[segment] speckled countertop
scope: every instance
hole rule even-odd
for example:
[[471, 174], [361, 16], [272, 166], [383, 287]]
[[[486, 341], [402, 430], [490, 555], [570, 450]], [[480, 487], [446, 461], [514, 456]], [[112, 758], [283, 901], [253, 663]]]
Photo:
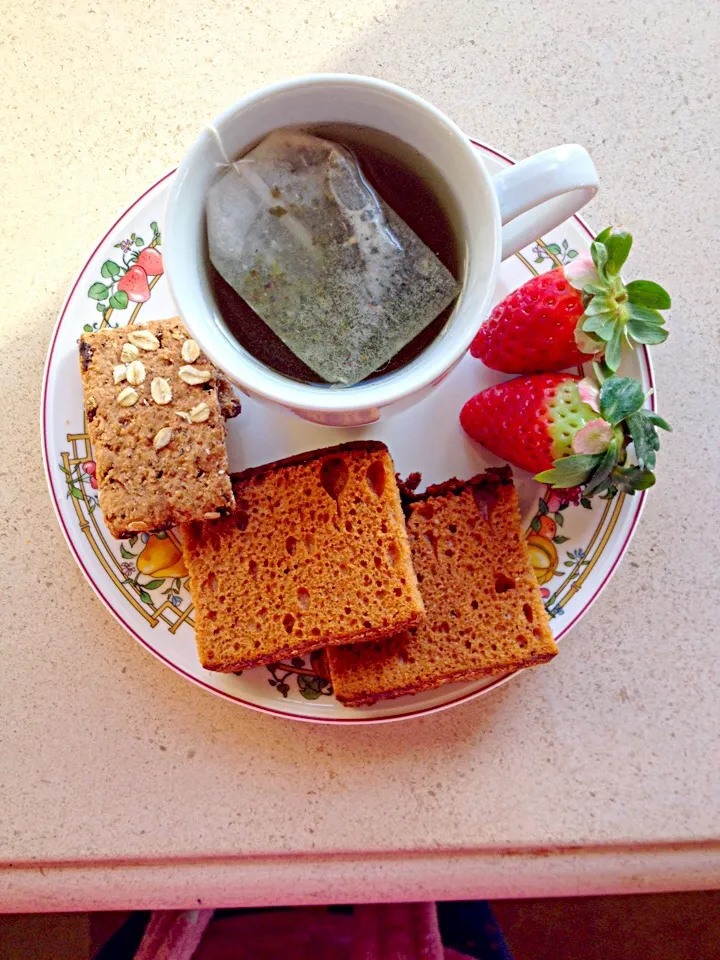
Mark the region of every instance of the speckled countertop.
[[[0, 88], [3, 267], [0, 275], [4, 460], [0, 525], [2, 656], [0, 683], [0, 909], [385, 899], [720, 886], [720, 659], [717, 655], [719, 434], [712, 401], [719, 350], [717, 287], [720, 210], [717, 71], [720, 24], [717, 4], [696, 0], [595, 3], [393, 0], [257, 0], [253, 4], [74, 0], [29, 3], [10, 0], [4, 4]], [[193, 687], [134, 644], [96, 600], [69, 554], [52, 512], [41, 465], [36, 415], [44, 357], [53, 325], [71, 279], [112, 217], [181, 157], [202, 123], [244, 92], [288, 73], [362, 71], [401, 83], [432, 99], [472, 134], [518, 157], [571, 139], [589, 147], [601, 175], [601, 193], [587, 212], [592, 224], [620, 223], [636, 235], [633, 270], [661, 281], [674, 293], [671, 340], [654, 352], [662, 411], [677, 427], [664, 444], [660, 478], [620, 572], [549, 668], [523, 676], [485, 699], [413, 723], [356, 729], [299, 726], [243, 710]]]

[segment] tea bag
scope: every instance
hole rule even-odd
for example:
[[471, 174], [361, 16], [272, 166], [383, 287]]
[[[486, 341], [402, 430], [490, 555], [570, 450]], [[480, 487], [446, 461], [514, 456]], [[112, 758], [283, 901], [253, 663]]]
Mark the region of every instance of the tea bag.
[[231, 165], [208, 191], [207, 218], [210, 259], [219, 273], [301, 360], [327, 382], [351, 386], [380, 368], [438, 316], [459, 292], [455, 278], [413, 231], [370, 187], [352, 153], [338, 144], [294, 129], [274, 131], [249, 153]]

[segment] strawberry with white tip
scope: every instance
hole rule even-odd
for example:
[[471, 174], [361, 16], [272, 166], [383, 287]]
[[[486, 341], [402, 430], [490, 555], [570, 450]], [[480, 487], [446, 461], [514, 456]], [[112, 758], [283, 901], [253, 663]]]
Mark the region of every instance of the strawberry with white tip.
[[[600, 382], [568, 374], [548, 373], [517, 378], [481, 391], [466, 403], [460, 414], [461, 425], [468, 435], [499, 457], [536, 475], [535, 479], [557, 489], [581, 487], [585, 497], [605, 491], [633, 494], [655, 484], [654, 469], [659, 442], [656, 428], [671, 429], [665, 420], [644, 406], [646, 398], [640, 383], [632, 377], [607, 376], [607, 369], [595, 363], [595, 370]], [[631, 458], [629, 448], [631, 444], [635, 455]]]

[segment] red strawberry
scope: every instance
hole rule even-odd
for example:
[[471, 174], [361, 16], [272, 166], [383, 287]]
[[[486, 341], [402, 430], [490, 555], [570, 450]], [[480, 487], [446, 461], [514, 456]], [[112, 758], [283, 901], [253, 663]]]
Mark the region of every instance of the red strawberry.
[[163, 260], [162, 256], [155, 248], [147, 247], [141, 251], [138, 256], [136, 264], [145, 270], [146, 274], [151, 277], [162, 275], [164, 272]]
[[650, 344], [663, 342], [667, 337], [663, 317], [657, 310], [670, 308], [670, 297], [662, 287], [650, 281], [633, 281], [625, 285], [619, 274], [633, 242], [629, 233], [613, 233], [609, 227], [593, 241], [590, 252], [579, 256], [566, 265], [530, 280], [499, 303], [480, 329], [471, 346], [471, 354], [493, 369], [508, 373], [528, 373], [559, 370], [577, 365], [604, 353], [606, 366], [613, 372], [618, 369], [623, 342]]
[[469, 400], [462, 409], [460, 417], [461, 425], [471, 438], [479, 442], [497, 456], [533, 473], [551, 468], [555, 459], [571, 454], [572, 435], [576, 429], [599, 416], [579, 398], [578, 387], [581, 378], [567, 374], [547, 373], [511, 380], [482, 391]]
[[118, 290], [123, 291], [127, 294], [128, 299], [133, 302], [140, 303], [147, 301], [150, 296], [150, 291], [146, 271], [140, 266], [136, 264], [129, 269], [121, 278], [118, 282]]
[[575, 341], [575, 330], [584, 312], [582, 291], [575, 290], [566, 279], [561, 267], [530, 280], [496, 306], [477, 334], [470, 348], [472, 356], [481, 359], [489, 368], [507, 373], [530, 373], [543, 370], [558, 370], [583, 363], [592, 358], [590, 354], [581, 352]]
[[[644, 409], [645, 396], [639, 381], [629, 377], [610, 376], [599, 385], [590, 379], [562, 373], [545, 373], [514, 379], [481, 391], [465, 404], [460, 415], [461, 425], [471, 438], [481, 443], [495, 455], [537, 475], [537, 480], [563, 490], [583, 485], [584, 496], [612, 488], [630, 494], [654, 484], [653, 469], [659, 444], [656, 427], [669, 430], [668, 424], [652, 411]], [[627, 449], [630, 443], [634, 445], [635, 464], [629, 463]]]

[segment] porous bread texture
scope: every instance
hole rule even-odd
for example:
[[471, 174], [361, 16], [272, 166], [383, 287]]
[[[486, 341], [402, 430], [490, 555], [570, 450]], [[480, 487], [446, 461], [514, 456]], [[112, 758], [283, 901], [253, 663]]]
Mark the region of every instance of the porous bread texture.
[[431, 488], [419, 496], [406, 492], [407, 526], [415, 569], [427, 612], [423, 623], [386, 641], [333, 647], [326, 652], [335, 697], [350, 707], [431, 689], [453, 681], [470, 680], [516, 670], [550, 660], [557, 652], [521, 528], [517, 496], [509, 470], [492, 470], [465, 483], [456, 480]]
[[231, 516], [210, 522], [188, 524], [183, 530], [184, 552], [191, 580], [198, 653], [201, 664], [208, 670], [235, 672], [335, 644], [386, 638], [417, 623], [424, 610], [414, 573], [393, 462], [384, 443], [358, 442], [308, 453], [233, 476], [236, 510]]

